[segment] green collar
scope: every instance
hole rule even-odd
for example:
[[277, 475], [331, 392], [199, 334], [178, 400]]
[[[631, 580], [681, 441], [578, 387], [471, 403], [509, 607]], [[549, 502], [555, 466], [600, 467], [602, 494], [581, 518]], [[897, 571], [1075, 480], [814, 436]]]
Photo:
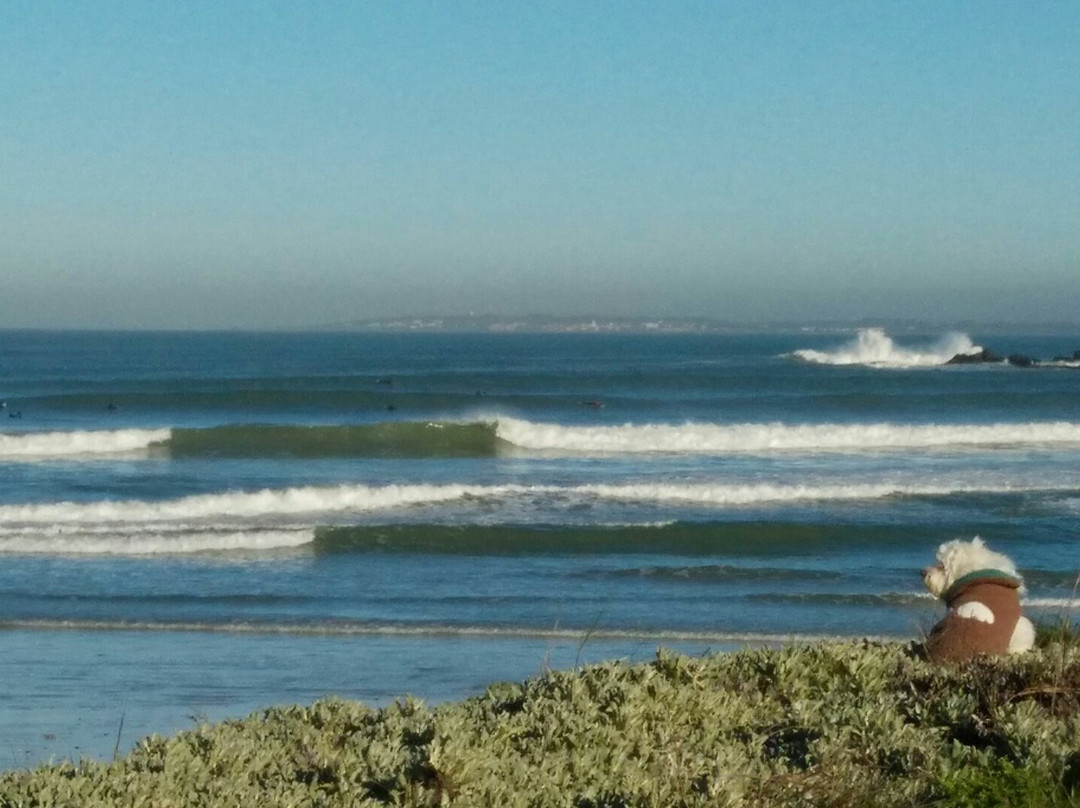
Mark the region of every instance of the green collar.
[[942, 595], [942, 599], [947, 602], [951, 600], [964, 588], [977, 581], [988, 581], [1001, 583], [1009, 586], [1020, 587], [1020, 580], [1016, 577], [996, 569], [979, 569], [967, 574], [959, 579]]

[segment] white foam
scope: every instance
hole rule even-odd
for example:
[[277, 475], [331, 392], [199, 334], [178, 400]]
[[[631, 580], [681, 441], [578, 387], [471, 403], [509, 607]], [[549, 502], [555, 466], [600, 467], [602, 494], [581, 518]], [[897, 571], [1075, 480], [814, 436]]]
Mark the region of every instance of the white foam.
[[68, 431], [0, 435], [0, 460], [25, 460], [121, 454], [146, 449], [152, 445], [169, 440], [172, 431], [168, 429], [126, 429], [124, 430]]
[[14, 533], [0, 537], [0, 553], [67, 555], [156, 555], [238, 551], [260, 551], [305, 546], [314, 540], [314, 529], [290, 530], [239, 530], [230, 531], [204, 531], [186, 532], [181, 530], [163, 531], [71, 531], [53, 530], [41, 533]]
[[726, 425], [688, 423], [679, 425], [657, 424], [585, 427], [538, 423], [504, 417], [497, 420], [497, 436], [521, 449], [581, 452], [714, 454], [783, 451], [853, 451], [883, 449], [925, 449], [949, 447], [991, 447], [1080, 444], [1080, 423], [1055, 422], [1004, 423], [976, 425], [918, 424], [816, 424], [750, 423]]
[[830, 485], [732, 484], [653, 484], [597, 485], [582, 486], [579, 491], [599, 498], [626, 501], [675, 502], [719, 506], [745, 506], [763, 503], [818, 501], [871, 500], [894, 496], [938, 496], [961, 493], [973, 493], [1022, 490], [1014, 487], [994, 487], [962, 485], [914, 485], [893, 483], [843, 484]]
[[1023, 600], [1023, 605], [1030, 608], [1051, 609], [1063, 611], [1076, 612], [1080, 611], [1080, 601], [1076, 598], [1031, 598]]
[[578, 641], [586, 637], [594, 641], [632, 639], [659, 642], [713, 642], [740, 645], [768, 645], [856, 641], [891, 642], [900, 638], [884, 635], [857, 636], [830, 634], [666, 630], [549, 628], [521, 626], [452, 625], [448, 624], [408, 625], [339, 621], [323, 623], [192, 622], [89, 620], [17, 619], [0, 621], [0, 628], [33, 630], [190, 632], [316, 636], [460, 637], [502, 639], [527, 638]]
[[964, 492], [1013, 491], [1031, 489], [1003, 484], [963, 485], [946, 483], [919, 485], [885, 482], [823, 485], [672, 483], [591, 484], [578, 486], [468, 485], [417, 485], [309, 487], [202, 495], [163, 501], [136, 500], [0, 505], [0, 536], [25, 533], [27, 529], [60, 535], [76, 526], [82, 533], [95, 531], [112, 535], [158, 529], [150, 526], [166, 524], [173, 530], [201, 530], [221, 528], [221, 520], [245, 520], [237, 524], [271, 524], [275, 526], [306, 524], [321, 517], [464, 500], [471, 497], [508, 501], [520, 496], [549, 498], [553, 504], [570, 499], [605, 499], [677, 501], [724, 504], [745, 504], [782, 500], [872, 499], [893, 495], [940, 495]]
[[1000, 480], [974, 484], [951, 481], [915, 485], [894, 481], [799, 485], [795, 484], [655, 483], [598, 484], [570, 486], [478, 485], [417, 485], [310, 487], [203, 495], [165, 501], [69, 502], [0, 506], [0, 553], [101, 554], [149, 554], [271, 549], [302, 546], [313, 541], [316, 525], [349, 523], [353, 515], [417, 505], [445, 504], [482, 498], [511, 512], [524, 502], [530, 508], [562, 513], [566, 508], [601, 500], [631, 503], [687, 503], [708, 508], [749, 507], [757, 504], [868, 500], [897, 496], [936, 496], [953, 494], [1040, 490]]
[[[584, 453], [651, 453], [712, 454], [788, 451], [853, 451], [883, 449], [925, 449], [949, 447], [1008, 447], [1013, 446], [1080, 445], [1080, 423], [1066, 422], [1001, 423], [976, 425], [952, 424], [791, 424], [779, 422], [728, 424], [690, 423], [678, 424], [628, 424], [613, 426], [573, 426], [494, 416], [497, 436], [505, 442], [526, 450]], [[111, 431], [79, 431], [0, 435], [0, 462], [63, 458], [90, 459], [141, 451], [170, 440], [170, 429], [144, 430], [132, 429]]]
[[860, 329], [854, 340], [832, 351], [821, 351], [806, 349], [794, 351], [792, 355], [808, 362], [833, 365], [863, 365], [900, 368], [923, 367], [942, 365], [957, 354], [975, 354], [983, 349], [974, 344], [967, 335], [960, 333], [949, 333], [932, 345], [920, 348], [899, 347], [881, 328]]
[[14, 524], [139, 522], [144, 523], [183, 520], [313, 515], [327, 513], [358, 512], [459, 499], [471, 494], [481, 495], [500, 490], [500, 487], [453, 485], [394, 485], [379, 487], [355, 485], [328, 487], [304, 487], [199, 495], [164, 501], [106, 501], [8, 505], [0, 506], [0, 523]]

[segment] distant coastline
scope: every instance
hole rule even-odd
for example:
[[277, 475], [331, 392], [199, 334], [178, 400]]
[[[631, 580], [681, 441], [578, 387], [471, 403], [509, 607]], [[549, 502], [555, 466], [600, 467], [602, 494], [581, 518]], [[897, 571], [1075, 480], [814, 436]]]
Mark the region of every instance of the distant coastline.
[[894, 336], [924, 336], [955, 332], [989, 336], [1001, 334], [1060, 335], [1080, 333], [1080, 321], [1026, 322], [963, 320], [953, 321], [866, 317], [852, 320], [753, 320], [737, 321], [696, 317], [648, 317], [589, 315], [576, 316], [520, 315], [451, 315], [398, 316], [288, 325], [267, 323], [238, 326], [212, 326], [185, 328], [166, 326], [151, 328], [37, 326], [0, 328], [0, 333], [46, 332], [161, 333], [430, 333], [547, 334], [731, 334], [767, 334], [848, 335], [870, 328], [881, 329]]
[[867, 318], [849, 321], [748, 321], [736, 322], [703, 318], [668, 317], [544, 316], [457, 315], [453, 316], [409, 316], [359, 319], [311, 326], [302, 330], [320, 331], [419, 332], [448, 332], [606, 334], [719, 334], [764, 333], [847, 334], [870, 327], [881, 327], [895, 334], [930, 334], [957, 330], [984, 333], [1065, 333], [1080, 332], [1080, 322], [992, 323], [971, 321], [945, 322], [922, 320]]

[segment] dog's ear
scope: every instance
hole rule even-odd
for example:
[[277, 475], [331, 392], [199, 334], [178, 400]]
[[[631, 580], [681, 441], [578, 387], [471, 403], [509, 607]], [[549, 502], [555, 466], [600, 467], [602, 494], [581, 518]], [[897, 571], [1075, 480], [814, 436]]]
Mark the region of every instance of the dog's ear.
[[[1018, 578], [1020, 577], [1018, 573], [1014, 562], [1008, 556], [994, 551], [987, 547], [980, 537], [976, 537], [972, 540], [973, 552], [973, 561], [979, 566], [995, 569]], [[973, 549], [977, 547], [977, 553]]]
[[959, 569], [962, 564], [967, 543], [960, 540], [952, 540], [943, 544], [939, 547], [937, 555], [939, 566], [943, 570], [945, 582], [943, 589], [948, 587], [956, 578], [963, 574]]
[[939, 565], [944, 564], [944, 560], [949, 551], [952, 542], [946, 542], [939, 545], [935, 555]]

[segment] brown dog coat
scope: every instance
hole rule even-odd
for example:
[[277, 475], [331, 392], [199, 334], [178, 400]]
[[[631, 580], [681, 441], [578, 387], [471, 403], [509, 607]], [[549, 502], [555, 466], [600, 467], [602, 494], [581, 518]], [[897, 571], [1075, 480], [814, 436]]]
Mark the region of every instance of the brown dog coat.
[[934, 662], [956, 662], [968, 659], [980, 654], [1004, 654], [1008, 652], [1011, 638], [1021, 615], [1019, 596], [1020, 580], [997, 570], [983, 569], [968, 574], [956, 581], [942, 596], [948, 607], [948, 613], [931, 631], [926, 643], [927, 657]]

